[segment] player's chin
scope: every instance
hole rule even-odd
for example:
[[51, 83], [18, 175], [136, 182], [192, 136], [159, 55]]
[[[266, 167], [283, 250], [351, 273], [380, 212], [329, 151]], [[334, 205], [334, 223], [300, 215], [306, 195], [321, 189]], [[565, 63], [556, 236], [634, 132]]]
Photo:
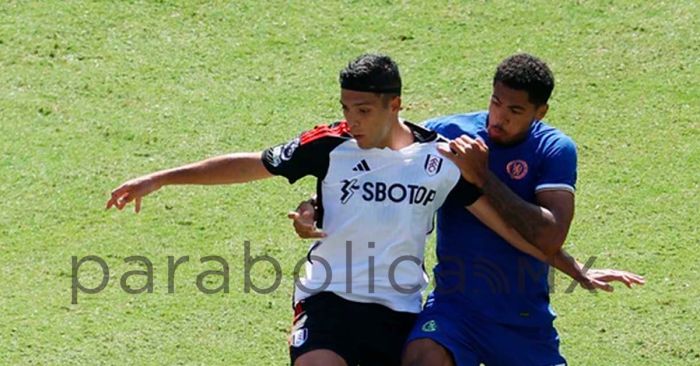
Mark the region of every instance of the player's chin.
[[367, 149], [372, 148], [371, 144], [367, 141], [366, 137], [362, 136], [355, 136], [356, 141], [359, 148], [362, 149]]
[[507, 138], [506, 137], [503, 133], [488, 131], [489, 140], [498, 144], [507, 144], [508, 142]]

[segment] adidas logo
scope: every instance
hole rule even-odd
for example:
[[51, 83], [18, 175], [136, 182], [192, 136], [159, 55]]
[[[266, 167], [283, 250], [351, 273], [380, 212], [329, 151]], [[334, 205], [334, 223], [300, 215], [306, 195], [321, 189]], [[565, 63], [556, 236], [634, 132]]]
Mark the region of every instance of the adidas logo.
[[363, 159], [352, 169], [353, 171], [366, 172], [371, 170], [368, 164], [365, 159]]

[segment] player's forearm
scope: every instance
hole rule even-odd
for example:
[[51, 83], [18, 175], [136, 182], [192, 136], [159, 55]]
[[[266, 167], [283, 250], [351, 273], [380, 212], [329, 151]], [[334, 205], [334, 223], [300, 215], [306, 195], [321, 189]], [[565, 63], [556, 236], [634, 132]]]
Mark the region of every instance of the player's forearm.
[[198, 162], [182, 166], [153, 173], [152, 176], [159, 186], [172, 185], [197, 184], [207, 185], [222, 184], [242, 183], [264, 178], [270, 177], [271, 175], [264, 166], [262, 162], [260, 153], [236, 153], [211, 158]]
[[552, 257], [552, 265], [559, 270], [569, 276], [573, 279], [579, 282], [587, 281], [588, 280], [585, 274], [582, 269], [583, 265], [577, 261], [563, 249], [562, 249]]
[[508, 225], [512, 226], [524, 239], [538, 248], [547, 256], [552, 256], [559, 251], [565, 239], [566, 234], [562, 235], [557, 225], [553, 214], [545, 208], [526, 202], [513, 192], [494, 175], [490, 172], [481, 187], [484, 194], [489, 200], [495, 209]]

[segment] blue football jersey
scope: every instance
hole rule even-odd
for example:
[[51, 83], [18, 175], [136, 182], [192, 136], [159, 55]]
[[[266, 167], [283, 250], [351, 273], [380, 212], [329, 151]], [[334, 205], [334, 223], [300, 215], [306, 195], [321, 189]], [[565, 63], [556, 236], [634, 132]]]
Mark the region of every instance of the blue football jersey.
[[[437, 214], [437, 248], [438, 264], [434, 270], [436, 285], [436, 297], [448, 298], [460, 307], [454, 311], [470, 311], [498, 322], [519, 325], [536, 325], [550, 323], [556, 315], [550, 307], [548, 278], [549, 266], [532, 257], [517, 250], [471, 215], [460, 203], [447, 201]], [[533, 122], [527, 137], [517, 144], [505, 146], [490, 142], [487, 132], [488, 112], [480, 112], [434, 118], [424, 125], [451, 140], [464, 134], [484, 140], [490, 149], [489, 167], [493, 173], [513, 191], [528, 202], [536, 203], [536, 193], [543, 190], [565, 190], [574, 191], [576, 180], [576, 148], [574, 142], [565, 134], [541, 121]]]

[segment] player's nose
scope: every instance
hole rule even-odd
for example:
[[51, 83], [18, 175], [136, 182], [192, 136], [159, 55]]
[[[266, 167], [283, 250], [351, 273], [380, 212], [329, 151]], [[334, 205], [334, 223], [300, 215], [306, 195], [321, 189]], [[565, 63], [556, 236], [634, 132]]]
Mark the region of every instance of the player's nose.
[[358, 128], [360, 123], [359, 122], [357, 118], [353, 118], [352, 116], [347, 116], [346, 121], [351, 131]]

